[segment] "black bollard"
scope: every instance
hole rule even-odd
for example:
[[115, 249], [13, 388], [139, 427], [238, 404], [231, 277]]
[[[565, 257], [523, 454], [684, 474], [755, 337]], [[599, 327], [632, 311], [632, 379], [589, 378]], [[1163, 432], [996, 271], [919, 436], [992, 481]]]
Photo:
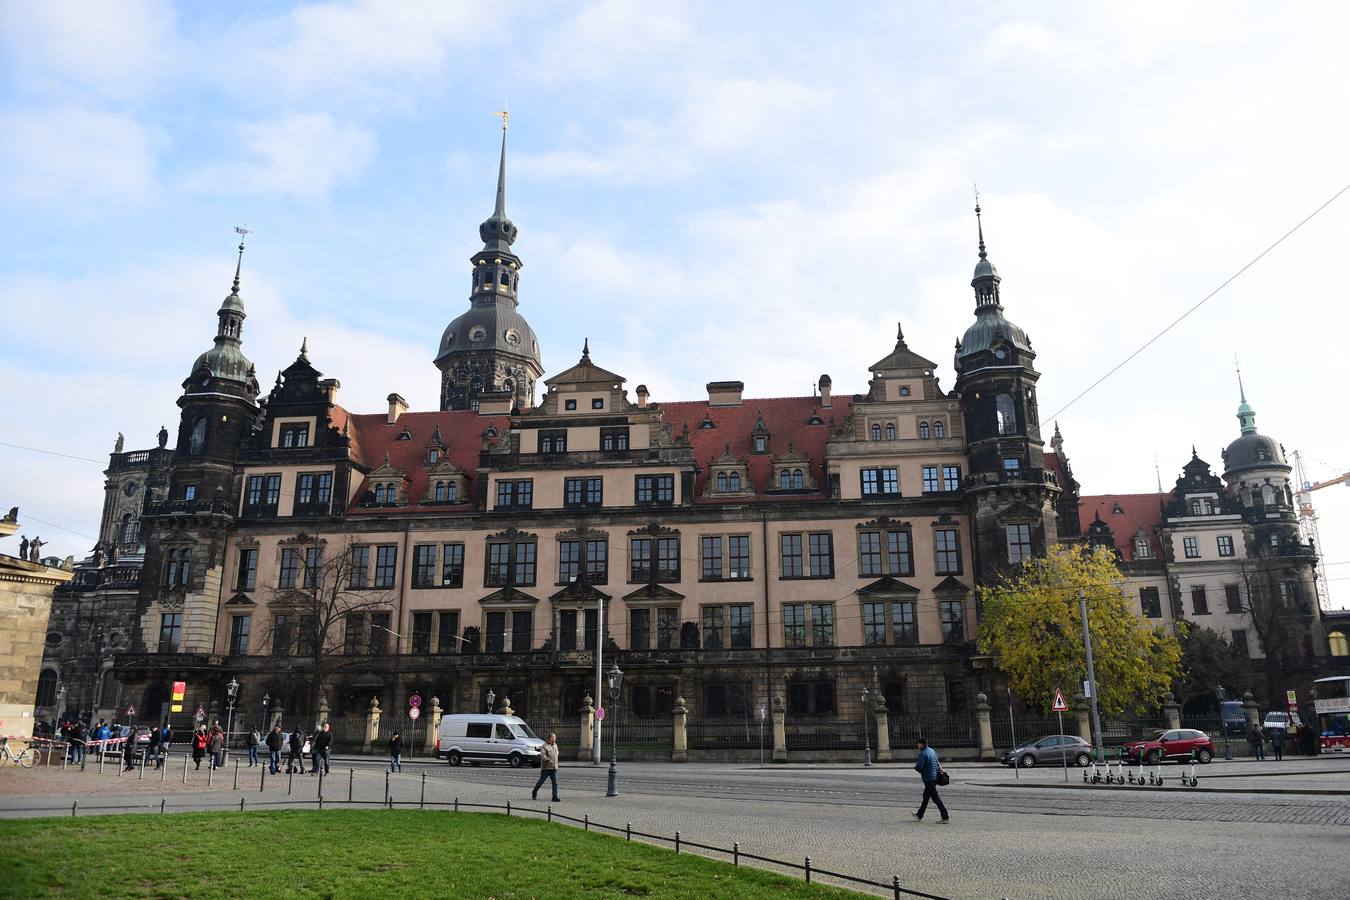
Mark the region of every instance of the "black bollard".
[[237, 758], [235, 762], [233, 785], [232, 790], [238, 790], [238, 784], [239, 761]]
[[423, 809], [425, 801], [425, 792], [426, 774], [424, 771], [421, 776], [421, 795], [419, 801], [419, 809]]
[[353, 799], [354, 769], [349, 769], [349, 789], [348, 802], [351, 803]]

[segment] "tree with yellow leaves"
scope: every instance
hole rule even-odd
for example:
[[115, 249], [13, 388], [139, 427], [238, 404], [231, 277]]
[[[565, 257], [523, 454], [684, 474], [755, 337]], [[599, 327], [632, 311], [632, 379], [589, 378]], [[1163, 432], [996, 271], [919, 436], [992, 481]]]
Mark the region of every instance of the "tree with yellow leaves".
[[1124, 581], [1114, 554], [1104, 548], [1059, 546], [1043, 559], [1028, 560], [1014, 575], [1002, 577], [997, 585], [980, 589], [982, 609], [978, 640], [981, 652], [994, 655], [1016, 694], [1049, 710], [1057, 687], [1069, 696], [1087, 675], [1078, 595], [1086, 593], [1100, 708], [1110, 714], [1154, 708], [1180, 673], [1181, 649], [1176, 639], [1159, 628], [1151, 628], [1133, 610], [1122, 589]]

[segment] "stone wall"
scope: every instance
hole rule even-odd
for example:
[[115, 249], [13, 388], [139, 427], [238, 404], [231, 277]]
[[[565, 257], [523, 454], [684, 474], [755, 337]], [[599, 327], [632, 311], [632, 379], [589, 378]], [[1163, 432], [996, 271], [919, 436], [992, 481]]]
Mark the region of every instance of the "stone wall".
[[54, 588], [71, 578], [70, 572], [0, 554], [0, 659], [5, 661], [0, 667], [0, 734], [24, 737], [31, 735], [34, 722], [33, 718], [44, 647]]

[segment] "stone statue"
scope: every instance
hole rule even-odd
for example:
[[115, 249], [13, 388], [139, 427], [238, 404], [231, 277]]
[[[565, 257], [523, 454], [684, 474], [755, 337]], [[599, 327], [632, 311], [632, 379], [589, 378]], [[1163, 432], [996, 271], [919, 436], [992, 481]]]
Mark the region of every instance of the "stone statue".
[[119, 454], [123, 452], [124, 444], [124, 435], [119, 431], [115, 442], [114, 453]]
[[158, 434], [158, 448], [163, 449], [166, 447], [168, 438], [168, 431], [163, 425]]
[[22, 538], [20, 546], [19, 558], [25, 560], [29, 559], [29, 549], [30, 543], [26, 535], [21, 535]]
[[117, 543], [115, 541], [110, 543], [107, 556], [107, 564], [111, 566], [117, 563], [119, 551]]
[[31, 542], [30, 556], [29, 559], [33, 562], [40, 562], [40, 557], [41, 547], [48, 543], [41, 540], [39, 536], [35, 536]]
[[9, 512], [4, 516], [3, 521], [14, 523], [18, 522], [18, 507], [16, 506], [10, 508]]
[[101, 542], [95, 545], [92, 552], [93, 565], [97, 568], [102, 566], [104, 558], [104, 550]]

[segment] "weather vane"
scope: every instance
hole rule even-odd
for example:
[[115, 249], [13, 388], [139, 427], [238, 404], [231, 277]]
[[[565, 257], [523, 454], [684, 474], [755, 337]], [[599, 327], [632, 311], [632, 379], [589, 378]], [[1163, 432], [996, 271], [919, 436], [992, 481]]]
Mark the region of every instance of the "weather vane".
[[503, 109], [492, 114], [499, 117], [502, 119], [502, 127], [503, 131], [507, 131], [509, 117], [509, 113], [505, 99], [504, 98]]
[[247, 228], [246, 225], [235, 226], [234, 231], [241, 236], [241, 244], [247, 235], [252, 231]]

